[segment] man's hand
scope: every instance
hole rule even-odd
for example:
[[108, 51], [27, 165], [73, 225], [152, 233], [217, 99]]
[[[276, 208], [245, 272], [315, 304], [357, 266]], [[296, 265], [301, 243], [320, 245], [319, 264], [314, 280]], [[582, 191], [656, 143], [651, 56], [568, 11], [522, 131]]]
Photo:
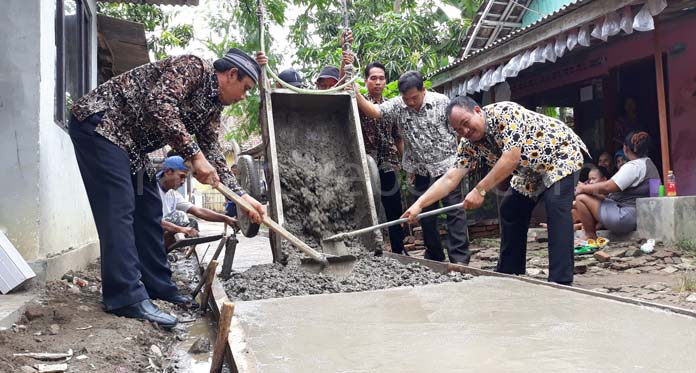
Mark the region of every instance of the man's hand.
[[198, 237], [198, 233], [199, 233], [195, 228], [191, 227], [181, 227], [181, 228], [179, 233], [183, 233], [187, 236], [190, 237]]
[[466, 196], [463, 203], [465, 209], [476, 209], [482, 206], [483, 202], [484, 202], [484, 198], [478, 191], [474, 189], [469, 192]]
[[212, 166], [201, 152], [199, 152], [191, 158], [192, 172], [194, 177], [200, 182], [204, 184], [208, 184], [216, 188], [219, 182], [219, 177], [214, 167]]
[[354, 57], [352, 53], [347, 51], [344, 51], [342, 54], [342, 63], [344, 66], [347, 65], [352, 65], [354, 61]]
[[245, 194], [241, 197], [250, 204], [255, 210], [249, 211], [245, 211], [245, 212], [252, 222], [259, 225], [262, 221], [265, 214], [265, 210], [262, 204], [248, 194]]
[[235, 225], [238, 221], [237, 219], [232, 217], [227, 216], [226, 215], [227, 219], [225, 219], [225, 223], [229, 226], [231, 227]]
[[421, 214], [422, 208], [416, 203], [413, 204], [413, 205], [402, 214], [400, 218], [405, 218], [409, 219], [409, 223], [412, 224], [416, 223], [418, 220], [417, 215]]
[[264, 52], [262, 51], [258, 51], [256, 55], [256, 62], [261, 66], [263, 66], [267, 64], [268, 63], [268, 59]]
[[340, 38], [340, 42], [342, 49], [346, 43], [352, 44], [353, 40], [353, 38], [352, 31], [349, 29], [343, 31], [341, 36]]

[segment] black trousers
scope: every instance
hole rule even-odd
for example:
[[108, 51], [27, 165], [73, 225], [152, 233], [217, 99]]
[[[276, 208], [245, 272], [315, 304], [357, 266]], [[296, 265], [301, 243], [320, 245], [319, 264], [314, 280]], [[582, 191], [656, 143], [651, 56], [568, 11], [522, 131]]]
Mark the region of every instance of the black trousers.
[[[400, 184], [397, 179], [397, 174], [393, 171], [388, 172], [380, 170], [379, 172], [381, 188], [381, 201], [384, 208], [387, 221], [391, 221], [399, 219], [403, 211], [401, 200]], [[388, 228], [391, 247], [392, 252], [401, 254], [404, 253], [404, 233], [401, 225], [396, 225]]]
[[[457, 209], [447, 213], [448, 245], [447, 243], [449, 260], [454, 263], [468, 263], [470, 255], [469, 248], [467, 218], [465, 209]], [[445, 257], [437, 225], [438, 216], [432, 216], [420, 220], [426, 249], [425, 258], [438, 261], [444, 261]], [[443, 206], [448, 206], [454, 204], [462, 203], [463, 199], [460, 188], [457, 188], [440, 201], [434, 203], [424, 208], [422, 212], [426, 212], [439, 208], [439, 202], [442, 202]], [[416, 197], [420, 197], [438, 178], [430, 178], [430, 176], [416, 175], [414, 188]]]
[[90, 204], [100, 240], [103, 303], [108, 311], [130, 305], [148, 298], [168, 297], [178, 291], [171, 279], [171, 271], [168, 266], [163, 240], [163, 230], [161, 226], [162, 207], [156, 181], [142, 172], [131, 175], [129, 157], [125, 151], [94, 131], [101, 118], [98, 113], [81, 123], [72, 116], [69, 125], [69, 133], [73, 142], [78, 163]]
[[554, 184], [537, 199], [528, 198], [513, 189], [503, 200], [500, 207], [501, 227], [501, 249], [497, 268], [498, 272], [510, 274], [524, 274], [526, 270], [526, 255], [527, 233], [532, 212], [538, 201], [543, 198], [546, 207], [548, 228], [549, 281], [564, 284], [569, 284], [573, 283], [574, 265], [573, 238], [574, 238], [573, 224], [571, 212], [575, 186], [575, 175], [569, 175]]

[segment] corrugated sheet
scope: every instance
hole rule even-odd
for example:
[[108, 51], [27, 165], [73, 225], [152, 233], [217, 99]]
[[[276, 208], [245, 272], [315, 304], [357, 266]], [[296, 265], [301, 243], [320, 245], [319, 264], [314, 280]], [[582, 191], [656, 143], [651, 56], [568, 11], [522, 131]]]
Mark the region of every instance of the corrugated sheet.
[[465, 58], [460, 58], [448, 65], [435, 71], [428, 76], [431, 77], [440, 73], [450, 70], [463, 63], [465, 60], [484, 53], [512, 40], [522, 34], [560, 17], [578, 8], [587, 3], [591, 2], [593, 0], [575, 0], [570, 3], [563, 6], [554, 12], [547, 15], [541, 18], [535, 22], [525, 27], [519, 28], [505, 36], [497, 39], [496, 41], [486, 47], [476, 51]]

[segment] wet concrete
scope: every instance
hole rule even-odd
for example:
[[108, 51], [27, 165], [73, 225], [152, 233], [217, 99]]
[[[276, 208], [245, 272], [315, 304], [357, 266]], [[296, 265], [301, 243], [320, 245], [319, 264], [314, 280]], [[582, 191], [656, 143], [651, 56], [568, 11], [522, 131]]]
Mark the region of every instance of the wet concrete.
[[254, 266], [243, 272], [234, 272], [229, 280], [224, 282], [225, 289], [230, 299], [243, 301], [283, 297], [322, 294], [356, 292], [397, 287], [406, 286], [417, 286], [450, 282], [458, 282], [474, 278], [470, 275], [457, 272], [440, 274], [418, 264], [403, 264], [393, 259], [364, 254], [359, 259], [349, 277], [340, 279], [323, 273], [317, 274], [304, 271], [297, 267], [298, 263], [293, 260], [286, 266], [277, 263], [269, 265], [262, 265]]
[[260, 372], [444, 372], [478, 371], [495, 372], [528, 371], [692, 371], [696, 363], [696, 319], [670, 313], [510, 279], [480, 277], [465, 282], [355, 293], [286, 298], [236, 303], [232, 347], [239, 371]]
[[[331, 235], [375, 224], [376, 220], [372, 198], [367, 189], [367, 174], [363, 164], [364, 152], [360, 145], [359, 133], [350, 110], [352, 104], [349, 95], [333, 95], [307, 96], [275, 93], [273, 97], [273, 118], [276, 135], [278, 169], [285, 228], [316, 249], [321, 250], [320, 239]], [[354, 253], [374, 248], [379, 235], [369, 234], [348, 243]]]

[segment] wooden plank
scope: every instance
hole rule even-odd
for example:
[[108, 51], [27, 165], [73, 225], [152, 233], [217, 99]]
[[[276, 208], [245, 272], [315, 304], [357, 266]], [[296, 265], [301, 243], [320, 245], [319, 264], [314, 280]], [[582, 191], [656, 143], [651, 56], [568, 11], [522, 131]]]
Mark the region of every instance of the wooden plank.
[[666, 184], [668, 172], [671, 168], [669, 145], [669, 138], [668, 125], [665, 90], [663, 59], [662, 52], [659, 45], [659, 32], [660, 26], [659, 19], [655, 16], [655, 28], [653, 33], [654, 49], [654, 55], [656, 76], [657, 98], [659, 119], [660, 141], [662, 163], [663, 181]]
[[225, 349], [228, 344], [228, 338], [230, 330], [232, 316], [234, 311], [234, 304], [227, 301], [223, 303], [218, 322], [218, 329], [217, 338], [215, 343], [213, 356], [210, 371], [212, 373], [218, 373], [222, 371], [224, 360], [224, 353]]
[[8, 238], [0, 230], [0, 291], [3, 295], [9, 292], [26, 281], [36, 276], [25, 260]]

